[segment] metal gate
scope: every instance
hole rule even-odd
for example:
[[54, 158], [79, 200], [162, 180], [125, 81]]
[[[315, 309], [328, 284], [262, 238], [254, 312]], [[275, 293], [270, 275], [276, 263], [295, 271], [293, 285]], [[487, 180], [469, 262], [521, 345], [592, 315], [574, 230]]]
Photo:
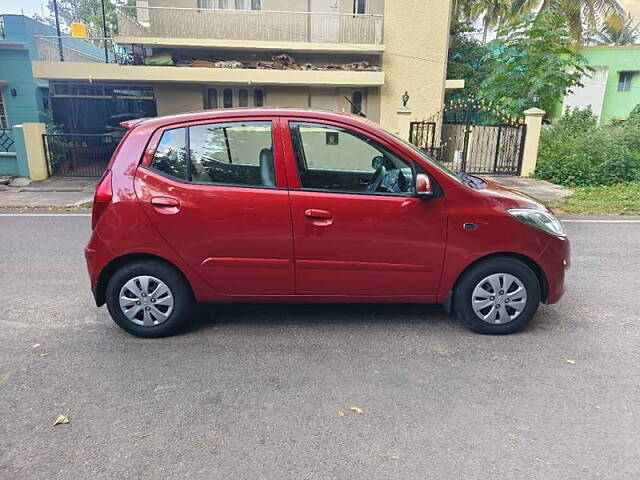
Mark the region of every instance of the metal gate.
[[521, 170], [526, 132], [526, 126], [523, 120], [514, 118], [504, 114], [489, 104], [469, 97], [461, 100], [455, 100], [447, 103], [444, 110], [424, 122], [412, 122], [410, 126], [410, 141], [453, 170], [470, 173], [519, 175]]
[[97, 177], [102, 175], [109, 161], [119, 142], [120, 138], [109, 134], [44, 134], [43, 139], [49, 173], [52, 176]]

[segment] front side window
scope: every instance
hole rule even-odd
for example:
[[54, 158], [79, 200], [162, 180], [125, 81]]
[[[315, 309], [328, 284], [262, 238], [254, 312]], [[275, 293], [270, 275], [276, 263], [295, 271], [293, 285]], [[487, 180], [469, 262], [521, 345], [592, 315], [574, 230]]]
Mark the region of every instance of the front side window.
[[157, 147], [151, 163], [151, 167], [169, 176], [182, 180], [187, 180], [188, 176], [187, 167], [186, 132], [186, 128], [178, 128], [176, 129], [168, 130], [164, 132]]
[[271, 122], [238, 122], [222, 124], [208, 124], [189, 127], [190, 154], [191, 160], [191, 181], [198, 183], [216, 183], [234, 185], [266, 187], [275, 187], [275, 165], [274, 161]]
[[621, 72], [619, 78], [618, 91], [621, 92], [629, 92], [631, 89], [631, 85], [633, 74], [633, 72]]
[[338, 127], [321, 124], [290, 122], [290, 130], [299, 172], [300, 182], [303, 189], [358, 193], [406, 194], [414, 192], [414, 177], [411, 165], [374, 141], [360, 134]]

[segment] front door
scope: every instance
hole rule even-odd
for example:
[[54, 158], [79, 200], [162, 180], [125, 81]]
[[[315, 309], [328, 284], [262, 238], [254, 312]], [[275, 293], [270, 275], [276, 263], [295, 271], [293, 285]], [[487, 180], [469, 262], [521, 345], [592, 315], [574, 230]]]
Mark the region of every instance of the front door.
[[310, 41], [315, 42], [334, 43], [339, 41], [339, 17], [338, 13], [339, 7], [339, 0], [310, 0]]
[[289, 177], [290, 183], [299, 183], [299, 188], [290, 189], [296, 268], [296, 293], [300, 295], [382, 297], [425, 297], [437, 294], [444, 256], [446, 236], [446, 208], [444, 198], [425, 201], [415, 197], [414, 176], [415, 166], [392, 151], [389, 145], [384, 145], [361, 132], [330, 124], [289, 121], [290, 137], [286, 138], [287, 170], [297, 172], [297, 178]]
[[203, 123], [168, 129], [156, 133], [152, 140], [157, 146], [148, 166], [139, 167], [136, 176], [136, 192], [146, 213], [158, 232], [193, 269], [212, 286], [216, 293], [250, 295], [290, 295], [294, 293], [294, 273], [290, 209], [285, 176], [281, 164], [280, 138], [274, 138], [271, 120], [257, 119], [224, 123]]

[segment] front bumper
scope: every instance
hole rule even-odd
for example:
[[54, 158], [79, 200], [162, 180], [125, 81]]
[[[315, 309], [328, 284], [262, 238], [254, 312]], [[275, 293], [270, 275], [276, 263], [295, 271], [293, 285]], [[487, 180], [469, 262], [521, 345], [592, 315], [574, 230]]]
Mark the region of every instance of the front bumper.
[[567, 270], [570, 268], [571, 262], [570, 258], [571, 248], [569, 240], [565, 238], [553, 237], [538, 259], [538, 263], [544, 272], [547, 282], [547, 287], [546, 304], [552, 304], [557, 303], [561, 298], [565, 291], [565, 279]]

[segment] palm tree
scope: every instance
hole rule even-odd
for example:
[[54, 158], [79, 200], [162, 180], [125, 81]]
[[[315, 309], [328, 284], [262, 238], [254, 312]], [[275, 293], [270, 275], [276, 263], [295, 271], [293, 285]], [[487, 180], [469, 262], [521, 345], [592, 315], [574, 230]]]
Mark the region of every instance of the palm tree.
[[615, 29], [621, 29], [625, 13], [623, 8], [617, 0], [513, 0], [513, 13], [518, 14], [536, 12], [540, 13], [549, 10], [553, 10], [566, 19], [573, 39], [576, 43], [581, 43], [589, 32], [596, 32], [601, 24], [608, 24]]
[[486, 43], [487, 35], [489, 30], [494, 29], [501, 25], [507, 21], [512, 19], [512, 0], [476, 0], [470, 7], [470, 13], [473, 18], [482, 18], [483, 28], [483, 43]]
[[615, 28], [615, 26], [607, 23], [593, 36], [590, 43], [593, 43], [601, 45], [629, 45], [637, 43], [640, 39], [640, 23], [636, 22], [633, 17], [629, 14], [624, 21], [621, 28]]

